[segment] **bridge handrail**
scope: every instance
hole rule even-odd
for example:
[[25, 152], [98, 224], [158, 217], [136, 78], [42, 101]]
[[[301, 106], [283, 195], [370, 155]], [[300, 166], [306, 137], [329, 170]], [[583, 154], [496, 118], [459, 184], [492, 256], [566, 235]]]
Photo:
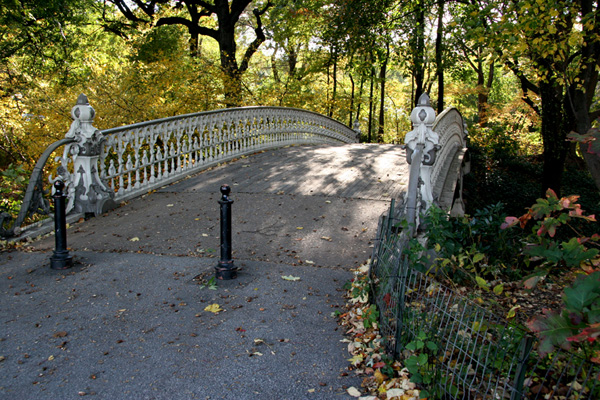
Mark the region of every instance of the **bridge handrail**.
[[36, 213], [47, 215], [50, 213], [50, 206], [49, 201], [43, 197], [47, 193], [43, 188], [43, 176], [44, 168], [48, 160], [54, 151], [61, 147], [75, 142], [75, 138], [64, 138], [53, 143], [48, 146], [37, 161], [30, 178], [19, 213], [13, 223], [10, 224], [12, 217], [7, 213], [0, 214], [0, 237], [4, 238], [19, 235], [21, 226], [26, 219]]
[[197, 113], [140, 123], [102, 131], [105, 138], [100, 156], [100, 176], [115, 192], [114, 201], [123, 201], [172, 182], [209, 166], [247, 154], [267, 149], [296, 144], [329, 143], [356, 143], [356, 132], [335, 120], [310, 111], [278, 107], [247, 107]]
[[425, 93], [420, 97], [417, 105], [410, 114], [414, 129], [405, 135], [405, 145], [407, 161], [410, 165], [410, 172], [408, 189], [405, 195], [401, 218], [406, 220], [411, 227], [410, 234], [416, 234], [418, 229], [421, 217], [433, 203], [454, 215], [465, 214], [462, 198], [462, 176], [469, 170], [463, 161], [466, 153], [467, 133], [465, 125], [461, 115], [456, 108], [449, 108], [445, 110], [436, 117], [435, 110], [431, 107], [428, 95]]
[[[50, 154], [61, 146], [65, 146], [60, 162], [58, 177], [64, 181], [67, 198], [67, 213], [99, 214], [115, 206], [117, 202], [125, 201], [181, 179], [208, 167], [248, 154], [268, 149], [298, 144], [329, 144], [357, 142], [358, 132], [333, 119], [315, 112], [293, 108], [275, 107], [245, 107], [201, 112], [158, 119], [100, 131], [92, 126], [96, 112], [89, 104], [87, 97], [81, 94], [71, 112], [73, 122], [64, 139], [50, 146], [36, 165], [31, 183], [41, 181], [41, 172]], [[0, 232], [3, 237], [18, 235], [22, 223], [31, 212], [28, 197], [34, 194], [33, 188], [28, 194], [17, 219], [10, 229], [4, 229], [5, 223], [10, 217], [6, 214], [0, 215]], [[48, 213], [48, 206], [41, 207], [42, 212]]]
[[244, 155], [267, 149], [296, 144], [329, 143], [356, 143], [357, 133], [343, 124], [328, 117], [306, 110], [278, 107], [245, 107], [196, 113], [150, 121], [101, 131], [105, 139], [100, 157], [100, 176], [116, 192], [114, 201], [123, 201], [172, 182], [206, 167]]

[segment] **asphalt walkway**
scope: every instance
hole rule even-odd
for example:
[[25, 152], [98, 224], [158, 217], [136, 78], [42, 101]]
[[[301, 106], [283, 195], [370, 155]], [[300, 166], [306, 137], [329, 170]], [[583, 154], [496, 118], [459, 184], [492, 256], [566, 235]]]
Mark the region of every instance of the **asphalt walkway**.
[[[219, 166], [130, 202], [105, 215], [71, 225], [67, 241], [77, 265], [66, 272], [49, 269], [49, 260], [54, 244], [54, 237], [41, 238], [17, 251], [0, 253], [0, 399], [69, 399], [85, 397], [111, 399], [345, 399], [347, 386], [360, 387], [361, 378], [348, 371], [346, 345], [335, 315], [345, 304], [343, 285], [352, 277], [349, 270], [369, 258], [379, 215], [387, 209], [391, 197], [398, 197], [407, 182], [403, 153], [395, 146], [352, 145], [344, 146], [298, 146], [260, 153]], [[233, 188], [233, 249], [239, 278], [210, 285], [219, 254], [218, 188], [225, 182]]]

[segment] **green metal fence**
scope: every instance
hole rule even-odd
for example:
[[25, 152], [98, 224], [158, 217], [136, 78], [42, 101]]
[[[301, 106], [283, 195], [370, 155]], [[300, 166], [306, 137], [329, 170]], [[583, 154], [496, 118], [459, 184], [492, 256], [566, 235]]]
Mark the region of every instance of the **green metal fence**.
[[[522, 328], [505, 320], [441, 284], [426, 274], [413, 268], [408, 248], [416, 239], [410, 240], [404, 232], [401, 214], [397, 216], [392, 202], [389, 212], [380, 218], [377, 239], [370, 267], [373, 297], [379, 311], [379, 328], [389, 354], [409, 362], [428, 378], [426, 388], [436, 399], [554, 399], [567, 400], [600, 399], [600, 366], [584, 359], [582, 354], [560, 350], [542, 358], [537, 352], [537, 340]], [[420, 341], [418, 356], [409, 351]]]

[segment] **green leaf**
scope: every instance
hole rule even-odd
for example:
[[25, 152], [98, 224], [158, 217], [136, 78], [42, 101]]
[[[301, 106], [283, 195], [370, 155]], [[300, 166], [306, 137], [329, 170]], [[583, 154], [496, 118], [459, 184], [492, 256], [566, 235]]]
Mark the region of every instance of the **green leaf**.
[[430, 351], [434, 352], [438, 350], [438, 348], [437, 344], [431, 341], [427, 341], [426, 344], [427, 347]]
[[561, 347], [569, 350], [571, 346], [567, 339], [567, 338], [573, 335], [573, 331], [567, 319], [555, 312], [545, 310], [545, 317], [538, 317], [527, 323], [529, 328], [538, 335], [540, 342], [538, 350], [541, 356], [544, 356], [554, 350], [555, 346]]
[[600, 295], [600, 285], [596, 273], [588, 276], [584, 279], [576, 282], [572, 287], [564, 288], [564, 302], [567, 309], [574, 311], [582, 312], [584, 308], [592, 304]]
[[503, 284], [498, 284], [493, 288], [493, 292], [497, 295], [501, 295], [503, 291]]
[[485, 255], [481, 253], [477, 253], [473, 258], [473, 264], [474, 264], [484, 259], [485, 257]]
[[297, 277], [290, 275], [286, 276], [281, 276], [282, 279], [290, 281], [299, 281], [300, 279], [300, 277]]
[[486, 291], [489, 291], [490, 289], [488, 282], [484, 279], [478, 276], [476, 276], [476, 282], [478, 286]]

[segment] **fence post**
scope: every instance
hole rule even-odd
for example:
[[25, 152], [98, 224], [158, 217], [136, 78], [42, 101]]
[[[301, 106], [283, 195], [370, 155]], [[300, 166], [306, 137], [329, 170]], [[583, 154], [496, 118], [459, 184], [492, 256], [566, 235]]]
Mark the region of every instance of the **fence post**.
[[511, 400], [520, 400], [523, 396], [524, 382], [525, 378], [525, 374], [527, 370], [527, 364], [534, 340], [531, 336], [527, 335], [521, 340], [519, 353], [518, 364], [514, 379], [514, 389], [511, 394]]

